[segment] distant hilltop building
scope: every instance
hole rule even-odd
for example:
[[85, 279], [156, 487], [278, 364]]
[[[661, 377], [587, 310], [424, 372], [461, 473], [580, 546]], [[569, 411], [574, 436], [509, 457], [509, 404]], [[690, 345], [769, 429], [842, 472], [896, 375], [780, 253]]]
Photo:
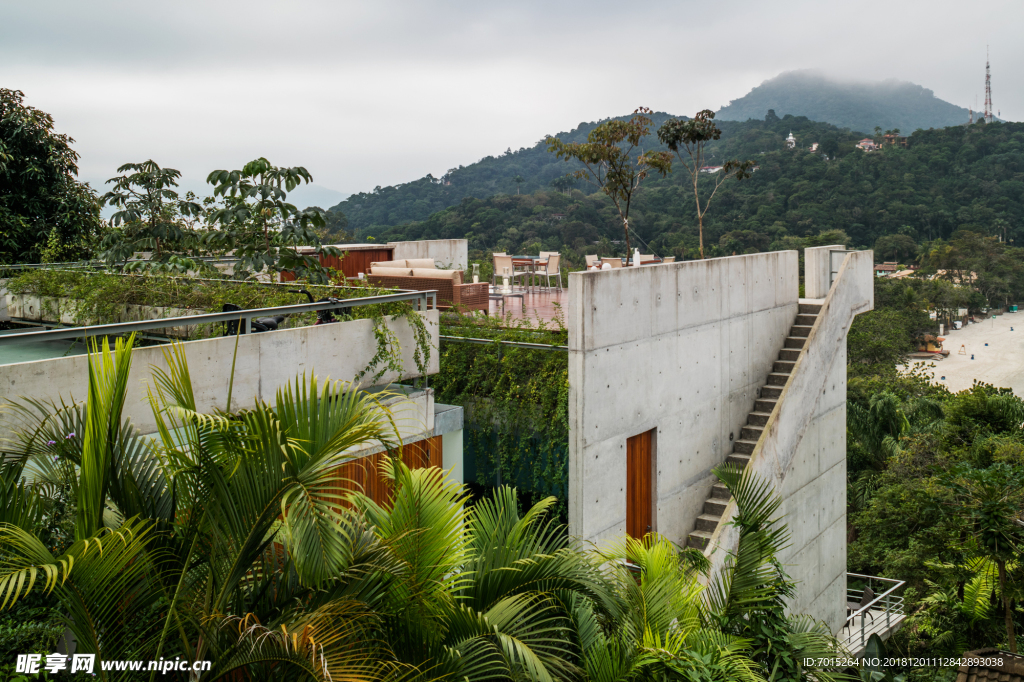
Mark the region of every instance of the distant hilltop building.
[[876, 145], [873, 139], [869, 138], [864, 138], [857, 143], [856, 147], [865, 151], [873, 151], [878, 149], [878, 145]]
[[789, 135], [786, 139], [786, 144], [789, 149], [794, 149], [796, 145], [796, 140], [791, 131], [790, 131]]
[[724, 166], [716, 165], [718, 166], [707, 165], [701, 167], [700, 170], [701, 173], [716, 173], [722, 170]]
[[819, 147], [819, 143], [814, 143], [810, 146], [809, 151], [813, 153], [817, 151]]
[[885, 134], [883, 137], [883, 143], [888, 145], [897, 146], [905, 148], [907, 147], [907, 137], [896, 134]]

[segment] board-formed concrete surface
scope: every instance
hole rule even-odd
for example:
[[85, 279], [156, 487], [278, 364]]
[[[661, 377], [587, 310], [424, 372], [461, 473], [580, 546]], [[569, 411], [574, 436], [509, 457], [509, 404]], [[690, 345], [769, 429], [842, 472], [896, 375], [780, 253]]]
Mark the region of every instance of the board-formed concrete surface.
[[748, 415], [794, 321], [798, 305], [798, 254], [794, 250], [631, 268], [571, 273], [568, 322], [570, 399], [569, 514], [571, 535], [594, 542], [620, 537], [626, 533], [626, 439], [656, 428], [653, 450], [656, 463], [654, 530], [683, 545], [716, 479], [710, 470], [723, 462]]
[[[941, 361], [925, 361], [923, 365], [928, 373], [933, 375], [935, 383], [946, 386], [950, 391], [957, 392], [971, 388], [975, 380], [999, 387], [1011, 388], [1017, 396], [1024, 397], [1024, 313], [1008, 313], [971, 324], [960, 330], [947, 330], [944, 334], [943, 348], [951, 354]], [[964, 354], [960, 354], [962, 345]]]

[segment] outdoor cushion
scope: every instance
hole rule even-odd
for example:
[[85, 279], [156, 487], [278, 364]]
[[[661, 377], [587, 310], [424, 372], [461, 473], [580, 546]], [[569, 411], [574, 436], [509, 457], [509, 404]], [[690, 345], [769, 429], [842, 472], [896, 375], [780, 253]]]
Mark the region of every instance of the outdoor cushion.
[[427, 268], [434, 269], [436, 266], [434, 259], [407, 259], [406, 262], [407, 266], [414, 269], [419, 268]]
[[402, 267], [378, 267], [372, 264], [371, 269], [371, 274], [379, 276], [411, 276], [413, 273], [411, 269]]
[[411, 267], [406, 260], [390, 260], [392, 261], [372, 262], [370, 264], [371, 269], [375, 267], [394, 268], [404, 268]]
[[412, 268], [412, 275], [416, 277], [421, 277], [437, 279], [454, 279], [456, 274], [460, 271], [450, 270], [439, 270], [431, 268]]

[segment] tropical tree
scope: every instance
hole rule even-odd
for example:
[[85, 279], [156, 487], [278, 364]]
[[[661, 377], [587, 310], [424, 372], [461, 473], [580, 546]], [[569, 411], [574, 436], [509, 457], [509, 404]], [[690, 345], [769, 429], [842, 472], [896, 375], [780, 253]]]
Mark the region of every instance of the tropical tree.
[[109, 263], [126, 262], [137, 251], [149, 251], [153, 253], [148, 260], [127, 263], [129, 269], [147, 268], [156, 265], [178, 270], [199, 267], [192, 259], [200, 247], [199, 236], [190, 224], [183, 222], [180, 218], [199, 217], [204, 213], [203, 206], [191, 196], [182, 199], [174, 189], [181, 174], [177, 169], [162, 168], [151, 159], [140, 163], [127, 163], [118, 168], [119, 175], [106, 182], [114, 187], [101, 197], [101, 202], [119, 209], [110, 218], [111, 225], [117, 228], [106, 235], [101, 244], [100, 257]]
[[623, 225], [628, 260], [632, 253], [630, 242], [629, 212], [634, 198], [642, 182], [654, 171], [664, 176], [671, 171], [671, 158], [667, 152], [651, 151], [636, 153], [642, 141], [649, 133], [653, 120], [648, 116], [652, 111], [644, 106], [634, 111], [630, 121], [610, 120], [601, 124], [589, 132], [585, 143], [569, 143], [552, 136], [546, 137], [548, 151], [567, 161], [578, 161], [584, 168], [569, 174], [569, 177], [590, 183], [609, 197], [615, 206]]
[[99, 204], [92, 189], [76, 179], [78, 154], [72, 148], [73, 138], [54, 132], [54, 120], [49, 114], [24, 104], [24, 92], [0, 87], [0, 263], [39, 262], [45, 254], [51, 261], [80, 259], [89, 256], [102, 227]]
[[524, 179], [519, 173], [513, 177], [512, 181], [516, 184], [517, 188], [517, 195], [521, 194], [520, 193], [520, 186]]
[[[254, 276], [262, 272], [276, 274], [284, 270], [292, 271], [300, 278], [316, 283], [329, 283], [330, 275], [320, 264], [319, 255], [340, 255], [340, 249], [323, 245], [315, 230], [325, 228], [326, 221], [321, 211], [310, 209], [300, 210], [286, 201], [288, 193], [304, 182], [312, 182], [312, 175], [303, 167], [276, 167], [263, 157], [247, 163], [241, 170], [217, 170], [209, 174], [207, 182], [214, 186], [214, 196], [222, 198], [222, 206], [211, 211], [210, 220], [219, 227], [204, 236], [204, 243], [213, 248], [232, 252], [239, 259], [235, 274]], [[312, 247], [300, 251], [300, 247]]]
[[[752, 161], [741, 162], [733, 160], [727, 161], [720, 170], [709, 173], [705, 167], [707, 159], [707, 147], [710, 142], [721, 139], [721, 131], [714, 123], [715, 113], [710, 110], [702, 110], [691, 119], [669, 119], [657, 131], [658, 139], [669, 147], [679, 161], [687, 170], [695, 201], [699, 235], [699, 251], [701, 259], [705, 258], [704, 239], [704, 218], [717, 191], [725, 181], [731, 178], [738, 180], [750, 177], [750, 169], [754, 165]], [[702, 199], [701, 184], [707, 185], [711, 191]], [[700, 181], [705, 177], [711, 177], [705, 184]]]
[[1006, 636], [1011, 653], [1017, 653], [1012, 606], [1014, 586], [1008, 582], [1008, 563], [1016, 561], [1024, 547], [1024, 472], [1019, 468], [1003, 463], [997, 463], [985, 469], [978, 469], [965, 465], [956, 466], [943, 477], [943, 482], [953, 493], [953, 502], [948, 511], [951, 516], [962, 524], [962, 529], [973, 541], [976, 555], [984, 558], [996, 566], [998, 578], [998, 591], [1003, 605]]
[[[72, 479], [78, 506], [74, 545], [56, 556], [31, 531], [10, 521], [0, 526], [0, 590], [5, 608], [35, 588], [57, 595], [82, 653], [95, 653], [100, 660], [150, 658], [212, 660], [212, 679], [242, 668], [259, 677], [306, 674], [313, 679], [379, 679], [382, 644], [369, 635], [375, 619], [361, 598], [364, 577], [394, 569], [360, 515], [344, 504], [335, 471], [348, 448], [375, 441], [392, 447], [397, 438], [393, 420], [379, 401], [340, 383], [320, 385], [315, 377], [301, 377], [279, 391], [274, 405], [259, 402], [235, 414], [198, 414], [188, 368], [180, 348], [167, 353], [168, 372], [157, 370], [149, 398], [158, 426], [157, 441], [141, 436], [122, 415], [131, 360], [130, 341], [91, 355], [88, 402], [61, 406], [22, 401], [15, 405], [26, 428], [4, 447], [10, 455], [49, 476], [60, 476], [59, 464]], [[129, 678], [97, 667], [101, 679]]]
[[[705, 682], [840, 679], [827, 670], [802, 666], [802, 658], [829, 658], [838, 648], [822, 624], [782, 613], [793, 588], [776, 557], [788, 535], [776, 517], [780, 500], [753, 476], [728, 469], [718, 472], [737, 499], [738, 552], [706, 590], [708, 561], [696, 550], [681, 550], [657, 534], [595, 550], [573, 542], [551, 515], [554, 497], [521, 512], [515, 489], [503, 487], [470, 506], [467, 491], [436, 468], [411, 469], [397, 457], [382, 457], [380, 469], [392, 492], [384, 499], [360, 491], [338, 475], [352, 448], [379, 443], [394, 451], [399, 442], [393, 418], [382, 402], [347, 385], [301, 376], [277, 392], [273, 404], [257, 400], [246, 409], [199, 413], [183, 348], [174, 346], [165, 355], [167, 370], [155, 370], [148, 398], [157, 429], [154, 438], [141, 436], [123, 414], [131, 362], [131, 339], [89, 356], [89, 392], [85, 404], [18, 400], [11, 408], [22, 423], [3, 447], [13, 465], [32, 471], [28, 484], [6, 471], [0, 522], [0, 609], [39, 591], [55, 594], [81, 651], [110, 659], [211, 661], [203, 679], [398, 681], [408, 679], [464, 681], [685, 679]], [[57, 552], [40, 540], [39, 519], [48, 483], [63, 480], [73, 486], [77, 504], [73, 544]], [[137, 673], [96, 667], [101, 679], [137, 679]]]

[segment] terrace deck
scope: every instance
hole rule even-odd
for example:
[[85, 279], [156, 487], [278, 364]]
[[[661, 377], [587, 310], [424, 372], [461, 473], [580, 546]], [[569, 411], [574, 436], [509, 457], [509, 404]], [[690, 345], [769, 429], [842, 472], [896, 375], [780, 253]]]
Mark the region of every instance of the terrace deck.
[[567, 289], [560, 290], [556, 288], [549, 291], [535, 289], [532, 293], [517, 286], [514, 290], [515, 297], [505, 298], [504, 313], [501, 300], [491, 300], [489, 310], [491, 316], [505, 316], [510, 317], [514, 320], [529, 320], [539, 327], [538, 322], [543, 322], [547, 327], [552, 328], [556, 326], [553, 322], [556, 318], [561, 320], [563, 326], [567, 318], [569, 294]]

